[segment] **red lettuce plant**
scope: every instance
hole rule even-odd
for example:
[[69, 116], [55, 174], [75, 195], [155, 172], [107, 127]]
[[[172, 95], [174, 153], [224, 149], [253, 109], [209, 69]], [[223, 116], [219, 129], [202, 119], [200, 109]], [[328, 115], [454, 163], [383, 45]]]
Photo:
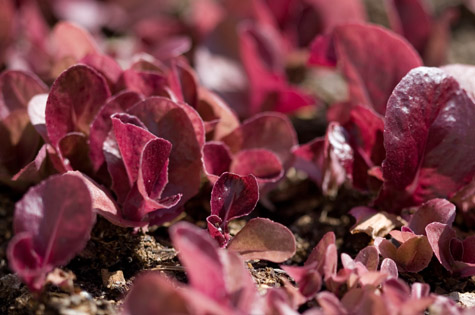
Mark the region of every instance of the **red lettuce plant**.
[[251, 118], [245, 121], [230, 133], [217, 141], [207, 142], [204, 146], [203, 151], [204, 169], [209, 179], [213, 183], [224, 172], [229, 171], [243, 176], [251, 174], [255, 176], [260, 186], [261, 190], [271, 187], [271, 183], [278, 181], [292, 165], [293, 159], [291, 148], [297, 143], [295, 131], [288, 118], [280, 114], [274, 113], [262, 113]]
[[475, 243], [475, 236], [470, 236], [462, 240], [457, 237], [455, 232], [450, 225], [438, 222], [434, 222], [426, 226], [425, 232], [427, 233], [427, 237], [436, 257], [445, 269], [461, 277], [467, 277], [475, 275], [475, 257], [474, 253]]
[[230, 238], [227, 227], [229, 221], [249, 214], [253, 211], [259, 199], [259, 195], [257, 181], [253, 175], [249, 175], [244, 177], [235, 174], [224, 172], [213, 186], [210, 203], [211, 207], [211, 214], [207, 217], [208, 227], [211, 236], [224, 248]]
[[281, 262], [291, 257], [295, 254], [296, 248], [295, 239], [291, 232], [285, 226], [267, 219], [257, 218], [251, 220], [229, 241], [231, 237], [228, 232], [228, 223], [233, 219], [250, 214], [254, 209], [259, 199], [259, 193], [257, 181], [253, 175], [241, 176], [231, 173], [223, 173], [214, 185], [211, 196], [211, 215], [207, 217], [208, 229], [209, 233], [218, 243], [222, 248], [226, 247], [231, 251], [239, 252], [243, 258], [248, 260], [255, 259], [262, 259], [277, 262]]
[[475, 116], [475, 104], [454, 78], [439, 69], [422, 67], [413, 70], [401, 80], [389, 100], [385, 118], [384, 143], [386, 157], [382, 165], [384, 183], [376, 203], [388, 210], [396, 211], [404, 207], [415, 205], [436, 197], [450, 198], [460, 189], [470, 183], [475, 173], [475, 164], [471, 157], [475, 152], [471, 124]]
[[256, 306], [259, 298], [257, 291], [250, 275], [244, 267], [244, 263], [237, 254], [219, 248], [217, 244], [209, 237], [205, 231], [186, 223], [178, 223], [170, 228], [171, 235], [174, 246], [179, 252], [179, 257], [187, 271], [190, 285], [186, 290], [179, 290], [153, 274], [145, 275], [129, 294], [126, 301], [126, 311], [132, 314], [137, 314], [138, 300], [144, 303], [139, 307], [148, 314], [155, 304], [150, 302], [156, 297], [149, 295], [149, 299], [137, 294], [135, 290], [144, 291], [143, 286], [147, 286], [161, 291], [166, 290], [186, 303], [182, 305], [176, 304], [169, 304], [168, 301], [162, 300], [161, 308], [165, 303], [170, 308], [174, 307], [182, 309], [192, 308], [188, 312], [218, 314], [219, 312], [226, 313], [238, 312], [243, 313], [251, 313]]
[[442, 199], [432, 199], [419, 207], [411, 218], [407, 227], [402, 227], [401, 231], [393, 230], [390, 234], [393, 240], [393, 242], [380, 237], [376, 238], [375, 243], [381, 255], [386, 258], [390, 258], [395, 261], [400, 271], [407, 272], [418, 272], [426, 268], [429, 264], [432, 258], [433, 248], [426, 230], [428, 226], [436, 222], [443, 224], [451, 225], [455, 218], [455, 206], [446, 200]]
[[75, 255], [84, 248], [89, 237], [95, 220], [95, 213], [93, 209], [93, 198], [84, 182], [75, 173], [64, 173], [66, 174], [53, 176], [30, 189], [16, 205], [14, 220], [14, 227], [15, 235], [8, 247], [8, 257], [11, 267], [22, 279], [28, 285], [29, 289], [36, 292], [41, 290], [46, 280], [47, 274], [57, 266], [64, 265]]

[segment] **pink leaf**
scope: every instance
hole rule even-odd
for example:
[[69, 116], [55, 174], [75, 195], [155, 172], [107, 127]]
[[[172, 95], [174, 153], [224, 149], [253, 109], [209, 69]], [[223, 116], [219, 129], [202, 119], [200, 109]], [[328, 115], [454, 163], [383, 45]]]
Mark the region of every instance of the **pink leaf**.
[[24, 278], [30, 288], [35, 291], [41, 290], [46, 274], [55, 267], [66, 263], [77, 253], [85, 247], [95, 220], [95, 215], [92, 209], [92, 200], [88, 189], [81, 179], [71, 174], [65, 174], [51, 177], [40, 184], [30, 189], [24, 197], [17, 203], [15, 212], [14, 223], [15, 237], [8, 249], [9, 259], [12, 269]]
[[272, 221], [268, 219], [260, 218], [256, 218], [249, 221], [244, 227], [230, 242], [228, 246], [228, 250], [236, 252], [240, 254], [245, 260], [260, 259], [276, 262], [282, 262], [293, 256], [296, 250], [295, 238], [289, 229], [281, 224]]
[[475, 130], [471, 127], [471, 123], [475, 117], [475, 105], [454, 79], [441, 70], [434, 68], [421, 68], [413, 70], [399, 83], [389, 101], [385, 121], [384, 143], [386, 150], [386, 158], [382, 165], [385, 182], [377, 202], [391, 210], [396, 211], [405, 206], [416, 205], [435, 197], [450, 197], [459, 189], [470, 182], [475, 173], [475, 161], [471, 157], [475, 152], [475, 143], [470, 139], [475, 137]]
[[374, 246], [368, 246], [364, 248], [356, 255], [355, 262], [360, 262], [370, 271], [376, 271], [379, 264], [379, 254], [377, 250]]
[[450, 250], [450, 246], [452, 239], [456, 239], [456, 235], [455, 232], [449, 225], [438, 222], [434, 222], [426, 226], [425, 231], [426, 231], [428, 240], [430, 244], [435, 255], [441, 264], [449, 271], [453, 272], [452, 266], [454, 265], [455, 261]]
[[72, 23], [63, 21], [56, 24], [51, 34], [52, 40], [52, 45], [55, 49], [55, 57], [58, 60], [65, 58], [73, 58], [77, 61], [89, 54], [98, 52], [98, 48], [95, 42], [89, 33], [82, 28]]
[[232, 306], [243, 311], [247, 314], [253, 305], [257, 293], [253, 282], [248, 271], [244, 267], [244, 263], [237, 255], [218, 248], [217, 244], [207, 235], [206, 231], [200, 229], [188, 223], [181, 222], [170, 227], [170, 234], [174, 245], [179, 252], [179, 258], [187, 270], [190, 283], [193, 288], [220, 304], [228, 307]]

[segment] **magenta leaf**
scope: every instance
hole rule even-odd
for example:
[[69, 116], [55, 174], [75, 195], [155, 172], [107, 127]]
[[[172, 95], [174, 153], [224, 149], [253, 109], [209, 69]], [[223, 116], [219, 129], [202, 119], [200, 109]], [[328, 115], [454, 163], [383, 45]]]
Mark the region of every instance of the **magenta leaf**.
[[294, 255], [296, 250], [295, 238], [289, 229], [281, 224], [272, 221], [268, 219], [260, 218], [256, 218], [249, 221], [244, 227], [230, 242], [227, 249], [239, 253], [245, 260], [260, 259], [279, 263], [288, 259]]
[[130, 186], [137, 181], [139, 171], [141, 154], [146, 144], [151, 140], [157, 138], [157, 137], [145, 129], [143, 128], [127, 122], [123, 122], [123, 120], [129, 118], [125, 114], [120, 114], [112, 117], [112, 123], [115, 136], [128, 176]]
[[52, 87], [48, 97], [45, 114], [46, 126], [49, 140], [54, 147], [56, 147], [60, 139], [70, 132], [78, 131], [89, 135], [90, 125], [99, 109], [103, 106], [110, 95], [110, 91], [104, 78], [96, 71], [88, 66], [82, 65], [76, 65], [69, 68], [65, 71], [57, 78]]
[[250, 114], [255, 114], [267, 110], [271, 110], [283, 112], [291, 112], [313, 103], [312, 99], [296, 88], [290, 86], [287, 81], [283, 67], [284, 63], [282, 53], [278, 48], [280, 39], [275, 29], [269, 25], [257, 24], [250, 24], [242, 23], [239, 28], [239, 35], [240, 53], [243, 65], [250, 82]]
[[[312, 45], [311, 50], [310, 64], [325, 65], [332, 64], [332, 60], [336, 60], [337, 64], [347, 79], [351, 103], [356, 105], [360, 104], [368, 106], [381, 115], [385, 114], [387, 101], [392, 91], [397, 84], [411, 69], [422, 65], [422, 61], [415, 50], [402, 38], [381, 27], [368, 24], [349, 24], [335, 27], [330, 35], [325, 35], [316, 39]], [[322, 54], [323, 49], [327, 49], [325, 58]]]
[[475, 162], [471, 157], [475, 152], [475, 143], [471, 140], [475, 135], [475, 130], [470, 126], [475, 116], [475, 104], [461, 88], [455, 79], [438, 69], [421, 67], [413, 70], [399, 83], [389, 101], [385, 119], [384, 143], [386, 151], [386, 157], [382, 167], [385, 181], [377, 203], [384, 206], [389, 210], [396, 211], [406, 206], [415, 205], [436, 197], [451, 197], [458, 190], [471, 181], [475, 173]]
[[29, 190], [25, 196], [17, 203], [15, 212], [14, 223], [15, 236], [8, 249], [8, 255], [11, 267], [28, 285], [31, 290], [38, 291], [42, 288], [47, 273], [57, 266], [65, 264], [76, 254], [85, 247], [95, 220], [95, 213], [93, 212], [91, 195], [88, 189], [81, 179], [74, 175], [68, 174], [53, 176]]
[[306, 299], [310, 299], [314, 297], [320, 291], [322, 284], [322, 278], [320, 274], [314, 269], [310, 266], [299, 267], [297, 266], [290, 266], [282, 265], [281, 268], [289, 275], [293, 278], [299, 287], [299, 291]]
[[419, 207], [412, 217], [409, 223], [409, 227], [415, 234], [422, 235], [426, 235], [425, 228], [427, 225], [433, 222], [439, 222], [451, 226], [455, 218], [455, 205], [444, 199], [432, 199]]
[[396, 263], [390, 258], [384, 258], [381, 264], [380, 271], [387, 274], [391, 277], [398, 278], [398, 271]]
[[124, 71], [118, 81], [116, 89], [121, 90], [125, 89], [133, 91], [146, 96], [151, 96], [162, 95], [166, 94], [164, 89], [166, 85], [166, 78], [161, 74], [156, 72], [148, 71], [137, 71], [133, 69], [129, 69]]

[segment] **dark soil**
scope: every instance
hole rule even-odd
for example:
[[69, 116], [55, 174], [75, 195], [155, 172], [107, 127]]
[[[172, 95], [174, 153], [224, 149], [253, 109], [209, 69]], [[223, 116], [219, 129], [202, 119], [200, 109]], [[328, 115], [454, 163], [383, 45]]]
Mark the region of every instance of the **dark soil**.
[[[65, 290], [50, 286], [38, 297], [33, 297], [19, 279], [9, 271], [6, 255], [7, 244], [12, 235], [12, 220], [15, 201], [21, 197], [4, 187], [0, 187], [0, 314], [71, 314], [72, 309], [80, 314], [115, 314], [120, 311], [121, 301], [136, 276], [144, 270], [157, 270], [183, 282], [187, 281], [185, 273], [170, 242], [166, 227], [153, 228], [145, 233], [115, 226], [99, 217], [86, 248], [63, 269], [75, 276], [74, 287]], [[267, 208], [260, 204], [251, 215], [269, 218], [290, 227], [297, 240], [297, 254], [284, 264], [302, 264], [311, 250], [327, 231], [335, 231], [339, 251], [354, 256], [361, 249], [370, 244], [371, 238], [365, 234], [350, 234], [349, 229], [354, 222], [347, 212], [354, 206], [367, 204], [370, 197], [343, 187], [334, 199], [323, 197], [313, 182], [299, 178], [299, 174], [291, 174], [267, 198], [273, 209]], [[420, 274], [400, 274], [409, 284], [416, 281], [429, 283], [433, 292], [461, 299], [460, 293], [475, 293], [475, 277], [462, 279], [452, 278], [435, 260]], [[453, 26], [452, 39], [449, 51], [449, 62], [475, 63], [475, 15], [464, 8], [458, 23]], [[289, 279], [278, 265], [259, 261], [249, 262], [248, 267], [260, 290], [283, 285], [282, 278]], [[209, 212], [209, 199], [211, 188], [205, 183], [199, 195], [186, 204], [186, 213], [181, 218], [204, 228], [206, 216]], [[324, 119], [294, 119], [300, 142], [305, 142], [325, 132]], [[387, 24], [381, 16], [380, 0], [366, 0], [372, 21]], [[237, 220], [231, 223], [231, 233], [236, 233], [244, 224], [246, 220]], [[436, 1], [436, 10], [441, 10], [448, 1]]]

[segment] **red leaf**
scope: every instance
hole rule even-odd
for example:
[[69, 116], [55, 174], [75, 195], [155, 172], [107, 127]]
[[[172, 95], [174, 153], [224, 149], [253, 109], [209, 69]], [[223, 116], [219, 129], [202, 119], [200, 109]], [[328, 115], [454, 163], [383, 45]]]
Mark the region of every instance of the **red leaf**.
[[470, 126], [475, 117], [475, 105], [454, 79], [441, 70], [434, 68], [422, 68], [413, 69], [399, 84], [389, 100], [385, 121], [384, 143], [386, 151], [386, 157], [382, 167], [385, 181], [377, 203], [395, 211], [407, 206], [416, 205], [435, 197], [451, 197], [459, 189], [470, 182], [475, 173], [475, 161], [471, 158], [475, 153], [475, 143], [470, 139], [475, 138], [475, 130]]
[[231, 154], [228, 147], [223, 143], [219, 141], [206, 142], [203, 148], [203, 159], [204, 169], [209, 179], [213, 184], [217, 180], [219, 176], [225, 172], [229, 171], [232, 160]]
[[221, 218], [225, 226], [231, 220], [250, 214], [253, 211], [259, 199], [259, 193], [256, 179], [252, 175], [242, 176], [230, 173], [224, 173], [219, 177], [218, 181], [214, 184], [211, 195], [211, 215], [216, 215]]
[[63, 136], [70, 132], [77, 131], [89, 134], [90, 125], [99, 109], [103, 106], [110, 94], [106, 81], [100, 74], [90, 67], [83, 65], [75, 65], [66, 70], [57, 78], [52, 87], [48, 97], [45, 113], [46, 126], [50, 142], [55, 147]]
[[332, 49], [326, 55], [334, 56], [340, 69], [346, 77], [349, 87], [350, 99], [352, 104], [362, 104], [370, 107], [381, 115], [385, 114], [387, 101], [393, 89], [409, 70], [422, 65], [422, 61], [415, 50], [402, 38], [381, 27], [368, 24], [349, 24], [335, 27], [330, 36], [326, 35], [323, 39], [319, 37], [312, 43], [310, 64], [328, 64], [329, 62], [321, 62], [322, 58], [312, 58], [313, 54], [322, 55], [322, 49]]

